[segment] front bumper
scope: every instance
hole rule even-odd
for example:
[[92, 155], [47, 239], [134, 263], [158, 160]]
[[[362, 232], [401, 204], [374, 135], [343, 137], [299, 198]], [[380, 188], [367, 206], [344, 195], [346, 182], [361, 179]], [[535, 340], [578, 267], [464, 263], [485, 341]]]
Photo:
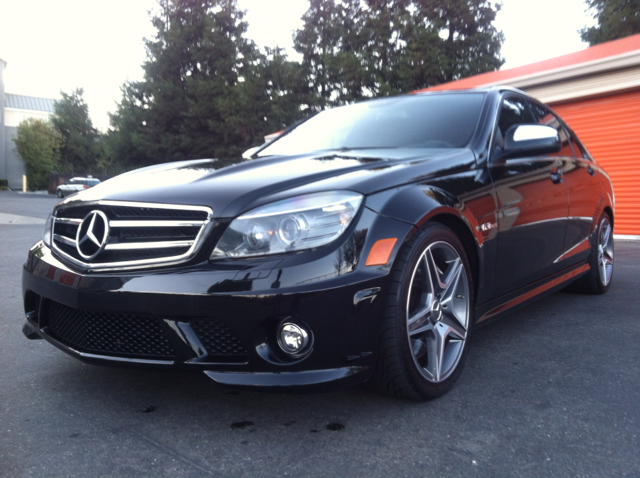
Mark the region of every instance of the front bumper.
[[[94, 274], [75, 271], [57, 259], [49, 248], [40, 242], [31, 249], [23, 271], [23, 288], [29, 336], [37, 334], [68, 354], [88, 363], [200, 370], [219, 383], [240, 387], [272, 388], [276, 387], [325, 389], [364, 381], [369, 377], [376, 359], [378, 327], [383, 310], [383, 295], [387, 288], [389, 266], [366, 267], [360, 257], [380, 236], [372, 232], [366, 235], [360, 234], [357, 255], [345, 255], [344, 247], [353, 247], [353, 237], [329, 250], [231, 263], [206, 262], [174, 269]], [[288, 357], [277, 345], [277, 329], [285, 320], [303, 324], [313, 332], [313, 348], [305, 358]], [[388, 223], [381, 229], [407, 235], [411, 226], [367, 212], [376, 221]], [[345, 263], [344, 257], [352, 257], [352, 264]]]

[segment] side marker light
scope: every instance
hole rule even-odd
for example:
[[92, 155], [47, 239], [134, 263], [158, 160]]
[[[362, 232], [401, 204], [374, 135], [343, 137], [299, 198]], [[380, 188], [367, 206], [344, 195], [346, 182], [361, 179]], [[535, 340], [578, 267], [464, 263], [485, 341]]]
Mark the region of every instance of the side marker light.
[[384, 265], [388, 263], [390, 256], [397, 241], [397, 238], [389, 238], [376, 241], [376, 242], [371, 249], [366, 261], [366, 266]]

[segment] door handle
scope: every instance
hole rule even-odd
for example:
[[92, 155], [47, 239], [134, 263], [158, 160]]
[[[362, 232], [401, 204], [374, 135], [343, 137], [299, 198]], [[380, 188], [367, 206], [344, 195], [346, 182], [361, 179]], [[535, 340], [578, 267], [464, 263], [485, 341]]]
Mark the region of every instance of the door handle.
[[565, 180], [561, 171], [556, 171], [558, 172], [552, 172], [550, 176], [551, 176], [551, 181], [555, 184], [559, 184], [563, 182]]

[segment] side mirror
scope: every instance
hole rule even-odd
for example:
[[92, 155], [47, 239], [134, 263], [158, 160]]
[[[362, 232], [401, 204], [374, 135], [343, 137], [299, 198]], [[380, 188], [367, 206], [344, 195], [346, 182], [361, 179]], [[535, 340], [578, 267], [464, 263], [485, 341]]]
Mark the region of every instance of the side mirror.
[[557, 130], [551, 126], [543, 125], [536, 125], [523, 124], [511, 126], [507, 131], [505, 139], [504, 153], [500, 156], [504, 159], [514, 157], [533, 155], [540, 155], [554, 153], [560, 151], [562, 145]]
[[247, 150], [242, 154], [242, 158], [245, 159], [250, 159], [256, 151], [257, 151], [263, 146], [255, 146], [257, 147], [253, 147]]

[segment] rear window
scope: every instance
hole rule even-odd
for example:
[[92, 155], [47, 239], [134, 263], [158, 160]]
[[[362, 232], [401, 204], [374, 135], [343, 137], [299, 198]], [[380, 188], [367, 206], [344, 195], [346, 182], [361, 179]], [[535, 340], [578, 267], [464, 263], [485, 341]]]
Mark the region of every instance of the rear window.
[[305, 122], [258, 153], [259, 156], [295, 154], [318, 150], [339, 149], [396, 148], [461, 148], [466, 146], [471, 139], [476, 128], [485, 97], [483, 93], [454, 93], [450, 94], [416, 95], [376, 100], [332, 109], [322, 112]]

